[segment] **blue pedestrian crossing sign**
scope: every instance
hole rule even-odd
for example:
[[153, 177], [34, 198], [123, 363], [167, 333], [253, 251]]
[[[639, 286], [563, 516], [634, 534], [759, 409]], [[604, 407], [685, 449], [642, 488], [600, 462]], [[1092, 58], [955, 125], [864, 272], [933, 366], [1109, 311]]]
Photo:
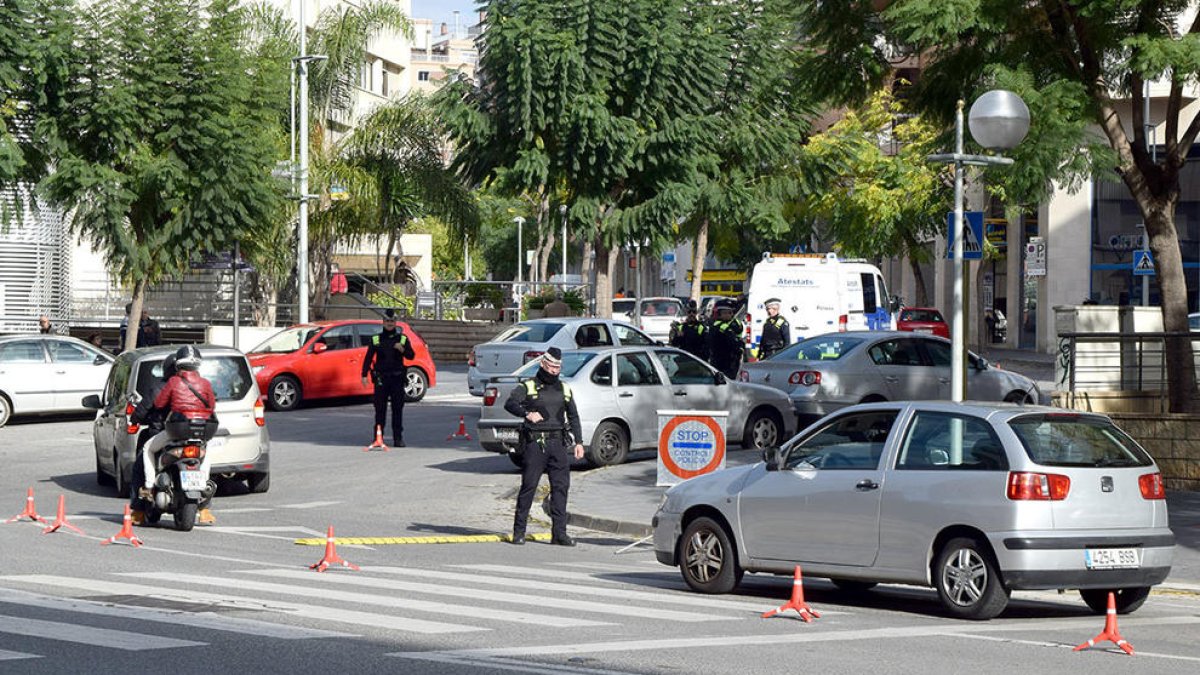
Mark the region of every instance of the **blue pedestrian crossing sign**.
[[1135, 250], [1133, 253], [1133, 274], [1140, 276], [1156, 274], [1154, 261], [1150, 250]]
[[[983, 212], [977, 211], [963, 212], [964, 225], [963, 260], [982, 260], [983, 256], [984, 226]], [[953, 259], [954, 247], [954, 224], [955, 218], [953, 212], [949, 212], [947, 218], [948, 242], [947, 259]]]

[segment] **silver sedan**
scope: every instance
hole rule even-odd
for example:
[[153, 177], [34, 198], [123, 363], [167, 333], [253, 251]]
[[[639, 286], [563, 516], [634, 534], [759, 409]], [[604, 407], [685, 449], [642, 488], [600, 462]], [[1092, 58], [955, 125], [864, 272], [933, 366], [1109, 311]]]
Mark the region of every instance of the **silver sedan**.
[[988, 619], [1003, 612], [1014, 589], [1076, 589], [1094, 612], [1104, 614], [1109, 591], [1115, 592], [1117, 612], [1134, 612], [1170, 573], [1175, 539], [1169, 527], [1163, 480], [1151, 456], [1103, 415], [1066, 413], [1054, 408], [1008, 404], [910, 403], [861, 404], [826, 417], [778, 449], [765, 450], [763, 462], [695, 477], [669, 489], [653, 521], [656, 556], [661, 563], [680, 567], [685, 583], [700, 593], [725, 593], [736, 587], [745, 571], [788, 574], [801, 564], [805, 576], [831, 578], [842, 590], [862, 592], [881, 582], [934, 587], [946, 611], [957, 618]]
[[[788, 396], [768, 387], [731, 382], [708, 364], [686, 352], [668, 347], [649, 346], [564, 352], [561, 376], [570, 386], [580, 414], [587, 460], [596, 467], [624, 462], [630, 450], [656, 448], [658, 432], [657, 410], [680, 410], [727, 411], [726, 437], [747, 447], [763, 448], [777, 445], [795, 429]], [[520, 421], [502, 407], [518, 382], [535, 374], [538, 362], [530, 362], [511, 376], [493, 377], [486, 386], [478, 427], [480, 442], [485, 450], [507, 453], [517, 442]]]
[[[894, 331], [855, 331], [824, 334], [794, 344], [764, 361], [744, 364], [738, 377], [741, 381], [775, 387], [789, 394], [797, 415], [806, 422], [860, 402], [926, 400], [949, 400], [951, 380], [951, 342], [938, 336]], [[1032, 380], [1015, 372], [999, 369], [980, 357], [968, 353], [967, 395], [969, 400], [1038, 403], [1048, 402]]]

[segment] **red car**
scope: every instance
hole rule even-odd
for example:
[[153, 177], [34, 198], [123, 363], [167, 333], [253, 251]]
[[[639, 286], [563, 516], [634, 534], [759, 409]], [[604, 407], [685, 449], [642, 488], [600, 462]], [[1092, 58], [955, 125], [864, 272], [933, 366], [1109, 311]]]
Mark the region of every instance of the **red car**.
[[906, 307], [901, 309], [897, 323], [897, 330], [933, 334], [950, 340], [950, 333], [948, 325], [938, 310], [934, 308], [920, 308]]
[[[275, 410], [293, 410], [304, 400], [339, 397], [371, 395], [373, 386], [361, 384], [361, 369], [371, 338], [382, 330], [381, 320], [346, 320], [317, 322], [289, 327], [255, 347], [247, 355], [260, 390], [264, 392], [268, 405]], [[396, 324], [412, 342], [415, 356], [408, 367], [406, 401], [420, 401], [429, 388], [436, 385], [436, 368], [424, 340], [403, 321]]]

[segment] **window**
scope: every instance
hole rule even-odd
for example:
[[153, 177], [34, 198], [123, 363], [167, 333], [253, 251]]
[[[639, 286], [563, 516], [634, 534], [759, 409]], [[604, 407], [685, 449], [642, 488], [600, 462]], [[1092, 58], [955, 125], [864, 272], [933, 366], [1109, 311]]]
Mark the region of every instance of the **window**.
[[617, 359], [618, 386], [653, 385], [661, 385], [661, 380], [648, 354], [644, 352], [638, 352], [627, 354], [619, 354]]
[[605, 324], [589, 324], [580, 327], [576, 333], [575, 339], [578, 347], [612, 346], [612, 340], [608, 328]]
[[808, 339], [794, 344], [772, 356], [771, 360], [781, 361], [798, 360], [838, 360], [864, 341], [860, 338], [853, 338], [839, 337], [835, 334]]
[[555, 322], [539, 323], [519, 324], [503, 332], [492, 341], [499, 342], [527, 342], [532, 343], [549, 342], [566, 324]]
[[[217, 402], [241, 400], [250, 390], [254, 382], [247, 360], [241, 356], [207, 356], [202, 359], [199, 374], [210, 382]], [[154, 396], [165, 381], [162, 370], [162, 360], [152, 361], [143, 361], [138, 367], [136, 385], [138, 391], [143, 397]]]
[[126, 389], [131, 371], [131, 361], [127, 359], [118, 359], [114, 365], [110, 375], [104, 395], [104, 401], [105, 405], [110, 406], [119, 403]]
[[875, 275], [871, 273], [862, 273], [860, 276], [861, 280], [863, 297], [863, 312], [869, 314], [874, 313], [878, 308], [878, 300], [875, 282]]
[[662, 350], [657, 352], [657, 356], [667, 372], [671, 385], [708, 384], [715, 384], [714, 371], [706, 364], [686, 353]]
[[99, 354], [93, 350], [89, 350], [83, 346], [60, 340], [51, 340], [46, 342], [50, 352], [52, 362], [60, 363], [92, 363]]
[[633, 346], [646, 345], [651, 345], [655, 343], [642, 333], [628, 326], [617, 324], [613, 324], [613, 330], [620, 344]]
[[898, 413], [895, 409], [846, 415], [831, 422], [799, 444], [789, 449], [785, 465], [787, 469], [855, 470], [877, 469], [889, 435]]
[[932, 363], [936, 367], [949, 367], [952, 363], [952, 354], [950, 345], [939, 341], [931, 340], [923, 341], [923, 343]]
[[45, 363], [45, 357], [41, 343], [37, 340], [19, 340], [0, 344], [0, 363]]
[[333, 351], [347, 349], [351, 349], [359, 347], [358, 341], [355, 335], [355, 325], [345, 325], [331, 328], [327, 330], [318, 338], [317, 343], [323, 343], [327, 345], [329, 351]]
[[605, 357], [595, 368], [592, 372], [591, 381], [596, 384], [602, 386], [611, 386], [612, 382], [612, 361], [611, 357]]
[[[560, 377], [569, 379], [575, 376], [583, 367], [587, 363], [598, 355], [594, 352], [568, 352], [563, 355], [563, 364], [560, 373]], [[533, 359], [522, 366], [512, 374], [522, 377], [531, 377], [535, 375], [540, 367], [540, 359]]]
[[1152, 460], [1138, 444], [1107, 420], [1069, 414], [1040, 414], [1017, 417], [1008, 423], [1019, 438], [1031, 460], [1043, 466], [1120, 467], [1149, 466]]
[[308, 342], [320, 328], [310, 326], [302, 326], [281, 331], [250, 350], [250, 353], [292, 353]]
[[901, 320], [913, 322], [944, 322], [942, 315], [937, 310], [929, 309], [907, 309], [902, 312]]
[[418, 82], [428, 82], [430, 79], [430, 71], [418, 71]]
[[987, 421], [979, 418], [938, 412], [918, 412], [911, 423], [896, 464], [898, 470], [975, 470], [1008, 471], [1009, 464], [1003, 445]]
[[914, 340], [909, 339], [886, 340], [870, 348], [869, 355], [876, 365], [920, 366], [925, 365], [917, 345]]

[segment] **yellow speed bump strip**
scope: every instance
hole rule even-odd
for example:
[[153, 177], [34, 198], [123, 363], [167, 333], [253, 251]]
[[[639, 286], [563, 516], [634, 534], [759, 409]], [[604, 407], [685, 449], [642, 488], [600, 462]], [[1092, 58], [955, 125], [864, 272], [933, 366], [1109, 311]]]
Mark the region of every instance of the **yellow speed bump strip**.
[[[407, 537], [336, 537], [334, 541], [338, 544], [351, 545], [372, 545], [440, 544], [511, 542], [512, 538], [511, 534], [483, 534], [479, 535], [423, 536]], [[304, 538], [294, 540], [294, 545], [321, 546], [327, 543], [325, 538]], [[538, 533], [527, 535], [526, 539], [530, 541], [548, 541], [552, 538], [550, 533]]]

